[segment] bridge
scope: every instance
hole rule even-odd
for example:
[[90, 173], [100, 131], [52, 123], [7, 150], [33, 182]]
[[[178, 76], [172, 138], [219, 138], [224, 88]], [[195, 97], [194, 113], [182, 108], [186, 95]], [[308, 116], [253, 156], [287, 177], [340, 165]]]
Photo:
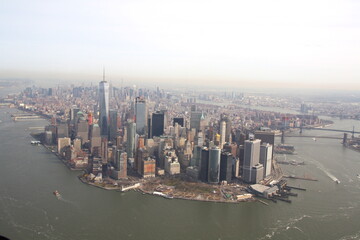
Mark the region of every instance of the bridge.
[[340, 132], [345, 133], [360, 134], [360, 132], [354, 131], [354, 127], [353, 130], [349, 130], [333, 129], [324, 128], [312, 127], [295, 127], [300, 129], [300, 133], [301, 132], [304, 130], [312, 130], [327, 131]]
[[[360, 132], [355, 131], [355, 127], [353, 125], [353, 130], [351, 131], [349, 130], [333, 129], [318, 127], [314, 127], [303, 126], [299, 127], [295, 127], [291, 129], [296, 129], [296, 128], [300, 129], [300, 134], [304, 131], [302, 130], [308, 130], [325, 131], [336, 132], [340, 132], [344, 134], [343, 137], [331, 136], [311, 136], [307, 135], [305, 136], [301, 135], [295, 136], [286, 136], [287, 137], [298, 137], [315, 138], [313, 139], [320, 138], [337, 139], [341, 139], [343, 140], [343, 144], [346, 144], [347, 142], [347, 133], [351, 133], [353, 139], [355, 136], [355, 134], [360, 134]], [[283, 130], [282, 129], [281, 139], [281, 143], [284, 143], [285, 141], [285, 131]]]
[[316, 139], [319, 138], [320, 140], [320, 138], [324, 139], [322, 138], [327, 139], [343, 139], [343, 137], [337, 136], [313, 136], [305, 135], [307, 136], [303, 135], [291, 135], [293, 136], [289, 135], [291, 136], [286, 136], [287, 138], [289, 137], [300, 138], [298, 137], [307, 138], [312, 138]]

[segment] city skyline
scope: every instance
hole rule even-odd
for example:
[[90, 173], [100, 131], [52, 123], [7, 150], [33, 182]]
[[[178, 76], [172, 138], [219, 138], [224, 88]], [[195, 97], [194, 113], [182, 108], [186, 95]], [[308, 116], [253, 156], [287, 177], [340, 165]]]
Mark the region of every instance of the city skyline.
[[109, 1], [102, 3], [97, 1], [55, 2], [31, 1], [11, 1], [2, 7], [0, 29], [3, 37], [0, 41], [2, 50], [0, 74], [1, 79], [21, 78], [47, 80], [56, 82], [64, 80], [94, 82], [101, 79], [101, 67], [106, 66], [108, 80], [118, 84], [123, 80], [129, 83], [150, 83], [181, 82], [187, 84], [217, 86], [221, 85], [251, 87], [278, 88], [309, 88], [352, 89], [360, 87], [357, 80], [360, 76], [358, 57], [360, 53], [360, 19], [356, 16], [359, 11], [360, 4], [354, 1], [303, 1], [299, 2], [277, 1], [237, 2], [233, 1], [217, 2], [198, 1], [194, 2], [154, 1], [127, 1], [123, 2]]

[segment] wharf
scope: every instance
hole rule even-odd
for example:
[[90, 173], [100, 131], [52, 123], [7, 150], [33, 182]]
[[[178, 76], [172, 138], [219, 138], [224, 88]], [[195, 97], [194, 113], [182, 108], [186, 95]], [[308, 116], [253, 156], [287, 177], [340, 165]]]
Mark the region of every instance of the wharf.
[[287, 186], [288, 189], [293, 189], [305, 191], [307, 190], [305, 188], [295, 187], [291, 186]]
[[304, 180], [313, 181], [318, 181], [318, 179], [307, 177], [301, 177], [293, 175], [286, 175], [282, 176], [285, 178], [296, 179]]

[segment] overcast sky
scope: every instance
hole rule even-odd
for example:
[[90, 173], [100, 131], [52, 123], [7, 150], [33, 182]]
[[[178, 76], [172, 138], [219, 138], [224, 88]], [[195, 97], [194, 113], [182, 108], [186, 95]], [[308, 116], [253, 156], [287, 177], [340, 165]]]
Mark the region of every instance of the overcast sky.
[[123, 78], [125, 82], [176, 81], [191, 84], [223, 84], [236, 86], [315, 87], [360, 89], [360, 1], [340, 0], [311, 0], [293, 1], [289, 0], [217, 1], [202, 0], [180, 1], [163, 0], [95, 1], [90, 0], [76, 1], [0, 0], [0, 78], [21, 78], [58, 80], [67, 79], [96, 81], [101, 80], [103, 65], [106, 69], [107, 78], [114, 82]]

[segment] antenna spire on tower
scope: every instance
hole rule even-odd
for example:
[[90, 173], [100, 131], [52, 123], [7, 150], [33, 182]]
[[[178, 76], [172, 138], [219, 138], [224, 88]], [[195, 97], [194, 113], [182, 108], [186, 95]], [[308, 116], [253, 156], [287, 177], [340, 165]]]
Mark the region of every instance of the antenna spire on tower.
[[105, 83], [105, 67], [103, 67], [103, 80]]

